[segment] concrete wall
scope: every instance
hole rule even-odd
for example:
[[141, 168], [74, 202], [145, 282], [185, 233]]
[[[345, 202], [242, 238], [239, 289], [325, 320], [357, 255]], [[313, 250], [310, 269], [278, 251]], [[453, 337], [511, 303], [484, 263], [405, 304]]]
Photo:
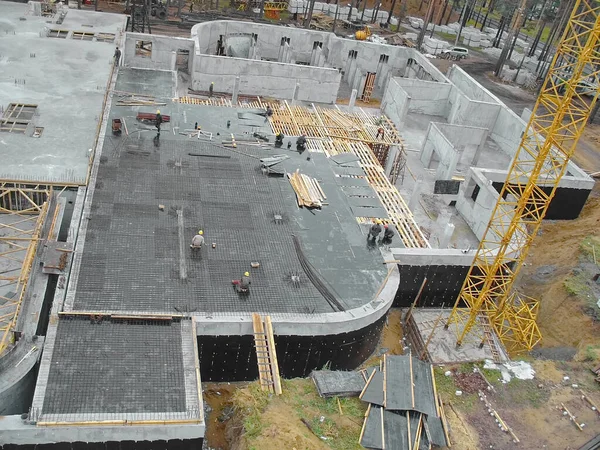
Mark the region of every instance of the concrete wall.
[[391, 78], [389, 81], [382, 100], [381, 108], [384, 112], [396, 125], [399, 129], [403, 128], [407, 113], [408, 113], [411, 99], [406, 91], [400, 85], [397, 78]]
[[464, 125], [485, 128], [493, 128], [499, 113], [502, 106], [496, 103], [491, 103], [474, 100], [470, 98], [456, 86], [453, 86], [449, 96], [449, 108], [447, 118], [448, 123], [460, 125]]
[[480, 152], [484, 145], [489, 131], [483, 128], [458, 126], [433, 122], [429, 125], [420, 155], [420, 160], [426, 168], [431, 169], [434, 161], [438, 162], [435, 178], [437, 180], [447, 180], [451, 179], [458, 167], [476, 165]]
[[526, 124], [518, 115], [508, 108], [504, 107], [499, 112], [495, 123], [491, 130], [490, 136], [498, 145], [502, 150], [513, 158], [519, 146]]
[[396, 82], [408, 95], [410, 99], [408, 112], [413, 113], [440, 116], [447, 116], [447, 109], [448, 99], [452, 88], [451, 84], [405, 78], [393, 78]]
[[[459, 213], [467, 223], [478, 239], [482, 239], [492, 214], [494, 206], [499, 198], [499, 194], [493, 187], [490, 181], [484, 175], [482, 170], [477, 168], [471, 168], [468, 173], [464, 183], [461, 186], [457, 199], [456, 208]], [[472, 198], [474, 190], [479, 189], [475, 199]]]
[[473, 100], [492, 103], [500, 104], [499, 99], [492, 94], [464, 71], [459, 66], [453, 65], [448, 72], [448, 79], [468, 97]]
[[427, 169], [431, 168], [434, 161], [438, 162], [435, 179], [440, 180], [447, 180], [451, 178], [456, 168], [460, 155], [458, 151], [438, 127], [436, 123], [430, 123], [428, 129], [426, 136], [420, 155], [421, 161]]
[[288, 99], [292, 98], [296, 83], [300, 83], [297, 99], [303, 101], [326, 103], [334, 103], [336, 98], [341, 78], [341, 74], [336, 69], [330, 69], [236, 58], [222, 56], [202, 55], [197, 54], [194, 59], [192, 78], [192, 89], [206, 90], [211, 81], [215, 81], [215, 90], [220, 92], [233, 93], [236, 76], [240, 76], [240, 94], [245, 94]]
[[[126, 37], [123, 52], [123, 64], [129, 67], [153, 69], [158, 70], [176, 70], [176, 54], [177, 50], [189, 50], [188, 71], [192, 68], [194, 53], [194, 40], [189, 39], [154, 35], [150, 34], [132, 33], [126, 33]], [[152, 51], [150, 57], [136, 55], [136, 41], [152, 41]]]

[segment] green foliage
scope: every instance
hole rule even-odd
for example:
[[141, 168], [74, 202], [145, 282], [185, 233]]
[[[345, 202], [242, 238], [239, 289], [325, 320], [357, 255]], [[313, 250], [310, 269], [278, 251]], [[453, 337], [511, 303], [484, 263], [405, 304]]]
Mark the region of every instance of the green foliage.
[[505, 392], [502, 397], [506, 403], [512, 405], [539, 408], [546, 404], [550, 397], [549, 391], [537, 387], [537, 380], [522, 380], [514, 378], [505, 385]]
[[596, 258], [596, 262], [600, 260], [600, 237], [592, 235], [585, 238], [580, 244], [580, 252], [583, 258], [589, 262], [594, 262], [594, 254]]
[[565, 279], [564, 283], [564, 287], [568, 294], [573, 296], [584, 297], [592, 291], [588, 285], [586, 273], [581, 272], [579, 273], [572, 273], [569, 277]]

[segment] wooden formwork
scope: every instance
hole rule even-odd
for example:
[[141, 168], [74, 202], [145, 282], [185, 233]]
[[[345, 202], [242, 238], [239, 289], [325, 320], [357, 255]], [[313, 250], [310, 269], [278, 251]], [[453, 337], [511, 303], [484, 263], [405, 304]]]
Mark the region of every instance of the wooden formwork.
[[[388, 179], [382, 166], [385, 162], [391, 145], [399, 147], [400, 153], [404, 155], [404, 145], [394, 124], [385, 116], [374, 116], [359, 108], [352, 112], [342, 111], [338, 108], [308, 107], [291, 105], [286, 101], [275, 103], [257, 98], [256, 102], [239, 102], [239, 107], [265, 109], [270, 106], [273, 112], [269, 119], [274, 134], [281, 133], [288, 136], [299, 136], [304, 134], [307, 138], [307, 149], [312, 152], [323, 152], [330, 157], [342, 153], [354, 153], [359, 159], [367, 178], [387, 212], [389, 217], [380, 218], [372, 217], [357, 218], [359, 222], [364, 223], [377, 219], [394, 224], [405, 246], [411, 248], [427, 248], [429, 244], [405, 202], [392, 182]], [[219, 106], [231, 106], [229, 99], [191, 99], [189, 103]], [[379, 159], [374, 152], [374, 147], [379, 153]]]
[[0, 355], [4, 352], [13, 340], [13, 334], [29, 280], [29, 276], [42, 231], [42, 227], [47, 214], [51, 191], [48, 187], [20, 185], [13, 183], [0, 182], [0, 260], [5, 260], [8, 268], [14, 266], [16, 270], [6, 271], [0, 274], [0, 286], [13, 292], [14, 296], [0, 295]]

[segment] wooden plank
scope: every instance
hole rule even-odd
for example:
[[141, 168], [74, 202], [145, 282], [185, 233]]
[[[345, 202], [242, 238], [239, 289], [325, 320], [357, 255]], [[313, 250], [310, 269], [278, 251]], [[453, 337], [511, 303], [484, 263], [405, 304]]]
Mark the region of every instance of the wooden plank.
[[268, 348], [270, 359], [273, 383], [274, 383], [274, 390], [276, 395], [281, 395], [282, 393], [281, 381], [279, 371], [274, 337], [271, 318], [267, 315], [265, 318], [266, 338], [267, 338]]

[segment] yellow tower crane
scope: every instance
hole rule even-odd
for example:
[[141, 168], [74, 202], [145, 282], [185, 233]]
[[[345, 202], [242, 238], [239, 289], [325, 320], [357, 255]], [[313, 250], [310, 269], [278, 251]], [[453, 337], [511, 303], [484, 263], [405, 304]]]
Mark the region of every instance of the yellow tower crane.
[[577, 86], [589, 78], [597, 79], [600, 69], [599, 39], [600, 35], [600, 2], [596, 0], [577, 0], [549, 70], [486, 230], [464, 284], [445, 327], [454, 326], [457, 332], [457, 345], [463, 344], [467, 338], [475, 337], [483, 344], [482, 326], [475, 326], [479, 322], [483, 325], [489, 322], [509, 352], [514, 353], [531, 350], [542, 338], [536, 322], [539, 306], [539, 301], [524, 296], [512, 290], [515, 281], [571, 157], [598, 96], [598, 91], [591, 100], [577, 90]]

